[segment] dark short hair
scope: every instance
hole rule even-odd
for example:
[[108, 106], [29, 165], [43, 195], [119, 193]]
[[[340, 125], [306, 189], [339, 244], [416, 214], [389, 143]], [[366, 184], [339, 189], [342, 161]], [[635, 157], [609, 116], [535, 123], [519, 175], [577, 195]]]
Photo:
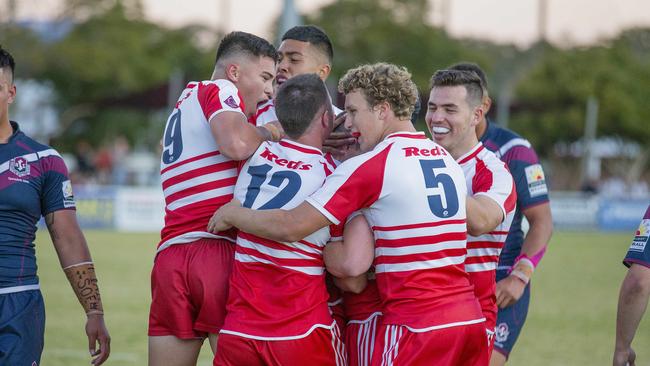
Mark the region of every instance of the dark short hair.
[[291, 139], [296, 139], [303, 135], [320, 109], [328, 104], [328, 94], [324, 82], [315, 74], [303, 74], [291, 78], [280, 86], [274, 101], [277, 117], [285, 132]]
[[253, 34], [239, 31], [235, 31], [226, 35], [221, 41], [216, 54], [216, 62], [226, 57], [236, 54], [244, 54], [249, 56], [268, 57], [276, 61], [278, 57], [275, 47], [266, 40]]
[[296, 40], [309, 43], [321, 51], [327, 57], [329, 62], [332, 63], [334, 57], [332, 44], [326, 33], [320, 28], [314, 25], [302, 25], [300, 26], [296, 26], [286, 31], [282, 37], [282, 41], [289, 39]]
[[467, 96], [466, 99], [470, 105], [475, 106], [481, 104], [483, 97], [484, 84], [482, 82], [479, 76], [475, 73], [470, 71], [456, 70], [437, 70], [431, 79], [431, 88], [440, 87], [464, 86], [467, 92]]
[[0, 46], [0, 68], [4, 69], [8, 68], [11, 72], [11, 81], [13, 81], [14, 74], [15, 68], [15, 62], [11, 54]]
[[461, 62], [453, 65], [448, 68], [450, 70], [458, 70], [463, 71], [474, 72], [481, 80], [485, 89], [484, 88], [484, 93], [487, 93], [488, 83], [486, 75], [484, 72], [477, 64], [468, 62]]

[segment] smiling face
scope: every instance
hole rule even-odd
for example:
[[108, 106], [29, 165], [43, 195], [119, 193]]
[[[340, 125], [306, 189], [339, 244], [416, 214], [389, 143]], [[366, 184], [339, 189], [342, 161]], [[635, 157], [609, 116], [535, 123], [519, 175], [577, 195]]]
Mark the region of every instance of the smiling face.
[[323, 55], [312, 45], [308, 42], [290, 39], [287, 39], [283, 41], [278, 49], [278, 58], [276, 82], [278, 87], [287, 80], [295, 76], [308, 73], [317, 73], [321, 79], [325, 80], [329, 73], [329, 66]]
[[476, 106], [472, 106], [468, 103], [467, 90], [463, 85], [457, 86], [436, 86], [431, 89], [425, 121], [434, 140], [439, 144], [449, 151], [454, 158], [458, 158], [472, 149], [479, 142], [476, 136], [475, 127], [479, 122], [483, 114], [481, 105]]
[[245, 113], [249, 116], [255, 113], [259, 103], [266, 101], [272, 97], [273, 91], [273, 87], [272, 83], [275, 76], [275, 60], [268, 57], [253, 57], [236, 65], [237, 71], [232, 71], [228, 74], [232, 76], [233, 82], [237, 87], [244, 101], [246, 109]]
[[352, 134], [357, 138], [362, 152], [368, 151], [374, 148], [383, 138], [384, 130], [382, 122], [379, 117], [379, 110], [370, 106], [363, 92], [357, 89], [345, 95], [345, 108], [346, 114], [345, 127], [351, 130]]

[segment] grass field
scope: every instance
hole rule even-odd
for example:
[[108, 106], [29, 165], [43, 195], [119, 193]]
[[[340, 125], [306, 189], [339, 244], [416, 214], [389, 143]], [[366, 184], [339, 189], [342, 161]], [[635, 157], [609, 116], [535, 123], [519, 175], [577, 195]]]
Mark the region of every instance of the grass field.
[[[533, 280], [531, 307], [526, 325], [508, 365], [610, 365], [614, 340], [616, 307], [619, 287], [626, 270], [621, 263], [631, 239], [631, 233], [619, 234], [587, 233], [555, 233], [550, 248]], [[149, 280], [157, 234], [129, 234], [88, 230], [86, 234], [95, 261], [106, 312], [106, 319], [112, 338], [112, 353], [106, 365], [125, 366], [146, 365], [148, 308], [150, 299]], [[37, 240], [37, 251], [40, 278], [47, 309], [46, 335], [42, 366], [71, 366], [88, 364], [89, 360], [84, 329], [84, 315], [60, 268], [55, 254], [46, 232], [40, 230]], [[650, 314], [647, 314], [637, 333], [634, 345], [639, 361], [637, 365], [650, 366]], [[211, 365], [211, 355], [206, 342], [198, 365]]]

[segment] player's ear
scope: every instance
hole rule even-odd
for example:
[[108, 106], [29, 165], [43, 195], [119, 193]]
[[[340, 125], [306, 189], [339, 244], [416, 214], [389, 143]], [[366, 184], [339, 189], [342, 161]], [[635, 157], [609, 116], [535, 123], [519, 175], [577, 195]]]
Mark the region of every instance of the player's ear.
[[317, 74], [321, 79], [321, 80], [325, 81], [329, 75], [331, 71], [331, 66], [328, 64], [322, 64], [319, 69]]
[[482, 119], [484, 115], [484, 104], [480, 104], [476, 107], [475, 107], [473, 112], [472, 117], [470, 124], [471, 128], [477, 126]]
[[382, 101], [384, 102], [379, 103], [376, 107], [379, 113], [378, 117], [379, 117], [380, 120], [385, 120], [387, 117], [391, 109], [389, 103], [386, 101]]
[[226, 68], [226, 76], [230, 81], [234, 83], [238, 82], [240, 77], [241, 77], [241, 70], [240, 65], [236, 64], [228, 64]]
[[14, 102], [16, 94], [17, 89], [14, 83], [13, 85], [13, 82], [9, 88], [9, 91], [8, 104], [12, 104]]

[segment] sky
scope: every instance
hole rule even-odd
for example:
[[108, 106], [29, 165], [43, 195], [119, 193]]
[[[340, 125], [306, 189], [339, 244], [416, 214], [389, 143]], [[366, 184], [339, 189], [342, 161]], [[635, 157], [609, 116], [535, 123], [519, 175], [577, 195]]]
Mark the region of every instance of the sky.
[[[650, 1], [646, 0], [429, 0], [435, 9], [445, 9], [430, 14], [431, 21], [439, 23], [441, 19], [446, 19], [446, 28], [453, 36], [487, 39], [503, 43], [512, 43], [522, 46], [527, 46], [536, 40], [538, 35], [538, 10], [540, 1], [545, 1], [547, 6], [547, 37], [551, 42], [562, 45], [579, 45], [588, 44], [600, 39], [614, 36], [622, 29], [634, 26], [650, 26]], [[271, 24], [280, 12], [285, 0], [186, 0], [182, 2], [175, 0], [143, 0], [146, 18], [174, 27], [192, 23], [204, 24], [214, 29], [243, 30], [270, 38]], [[18, 18], [23, 19], [47, 19], [57, 12], [63, 0], [18, 0]], [[293, 0], [300, 13], [312, 12], [334, 0]], [[7, 0], [0, 0], [0, 11], [4, 10]]]

